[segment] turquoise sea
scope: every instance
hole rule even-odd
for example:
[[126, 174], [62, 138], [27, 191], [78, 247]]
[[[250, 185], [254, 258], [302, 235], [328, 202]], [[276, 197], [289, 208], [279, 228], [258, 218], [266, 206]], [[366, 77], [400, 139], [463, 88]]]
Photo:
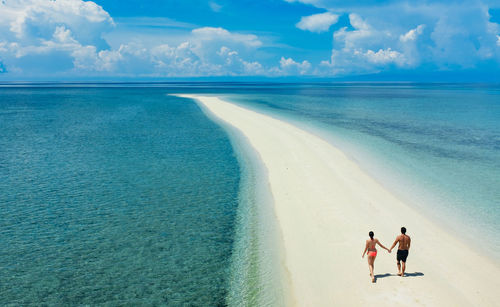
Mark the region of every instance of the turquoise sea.
[[169, 305], [173, 306], [280, 305], [282, 293], [273, 269], [276, 257], [270, 208], [262, 208], [255, 171], [251, 166], [252, 153], [238, 139], [238, 135], [208, 118], [193, 100], [168, 95], [175, 93], [200, 93], [220, 96], [225, 99], [294, 123], [320, 135], [340, 148], [390, 190], [436, 222], [493, 258], [500, 256], [500, 241], [495, 235], [500, 229], [500, 85], [485, 84], [329, 83], [103, 83], [16, 84], [0, 84], [0, 305]]

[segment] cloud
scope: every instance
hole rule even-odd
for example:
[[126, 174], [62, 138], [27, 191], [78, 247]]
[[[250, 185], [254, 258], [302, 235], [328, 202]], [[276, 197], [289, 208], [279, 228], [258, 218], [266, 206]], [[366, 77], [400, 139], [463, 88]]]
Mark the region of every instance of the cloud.
[[103, 50], [109, 47], [106, 41], [102, 38], [102, 34], [108, 31], [114, 27], [114, 22], [110, 15], [99, 6], [93, 2], [77, 0], [62, 0], [54, 1], [32, 0], [21, 0], [17, 1], [3, 1], [0, 5], [0, 43], [4, 45], [0, 50], [0, 55], [9, 72], [45, 72], [50, 73], [54, 71], [69, 70], [73, 67], [74, 55], [78, 50], [90, 46], [98, 50]]
[[334, 45], [339, 45], [343, 46], [343, 49], [349, 50], [358, 49], [359, 47], [363, 47], [367, 45], [371, 45], [379, 43], [381, 36], [385, 36], [385, 33], [383, 33], [374, 29], [365, 21], [357, 14], [350, 14], [349, 19], [351, 26], [355, 30], [349, 31], [347, 27], [344, 27], [334, 33]]
[[[0, 47], [1, 71], [20, 76], [27, 76], [31, 74], [50, 75], [81, 75], [90, 76], [94, 75], [107, 76], [125, 75], [134, 76], [178, 76], [243, 75], [264, 74], [265, 70], [259, 62], [246, 60], [263, 44], [256, 35], [231, 32], [223, 28], [208, 27], [196, 28], [186, 33], [181, 42], [173, 44], [158, 43], [146, 46], [139, 41], [125, 40], [114, 48], [110, 47], [104, 38], [104, 34], [113, 29], [115, 24], [110, 15], [94, 2], [78, 0], [60, 0], [56, 1], [34, 0], [20, 0], [0, 3]], [[172, 20], [156, 20], [155, 26], [159, 22], [171, 24]], [[136, 19], [142, 24], [147, 23], [148, 19]]]
[[[364, 54], [360, 54], [364, 57], [370, 62], [376, 64], [381, 64], [396, 63], [400, 65], [404, 65], [405, 61], [404, 55], [397, 51], [392, 51], [390, 47], [386, 49], [379, 49], [376, 53], [372, 50], [367, 50]], [[359, 51], [354, 51], [357, 52]]]
[[223, 64], [224, 70], [229, 71], [231, 75], [253, 75], [264, 74], [265, 72], [262, 66], [259, 62], [248, 62], [242, 59], [239, 55], [237, 51], [232, 50], [223, 45], [217, 53], [221, 60]]
[[131, 43], [123, 44], [116, 50], [110, 50], [98, 51], [94, 48], [89, 47], [80, 49], [77, 53], [72, 53], [76, 60], [74, 65], [81, 71], [109, 72], [121, 74], [175, 77], [202, 76], [245, 75], [252, 75], [263, 74], [266, 72], [258, 61], [247, 61], [241, 57], [240, 52], [221, 44], [234, 44], [238, 46], [254, 46], [246, 40], [242, 40], [240, 36], [223, 29], [216, 30], [227, 35], [222, 37], [215, 37], [205, 36], [201, 40], [199, 36], [208, 29], [196, 29], [186, 41], [177, 45], [161, 44], [148, 48], [138, 43]]
[[178, 21], [170, 18], [164, 17], [119, 17], [113, 19], [118, 25], [127, 27], [128, 28], [132, 27], [141, 28], [169, 28], [192, 29], [198, 27], [194, 24]]
[[285, 0], [289, 2], [300, 2], [333, 12], [338, 15], [345, 14], [349, 16], [350, 27], [345, 27], [333, 33], [333, 46], [330, 60], [323, 61], [319, 68], [323, 74], [348, 74], [369, 73], [387, 70], [404, 69], [424, 67], [433, 70], [449, 70], [472, 69], [482, 66], [486, 63], [500, 65], [500, 53], [499, 46], [500, 25], [492, 21], [489, 12], [492, 1], [459, 0], [450, 3], [434, 0], [421, 2], [379, 1], [375, 6], [372, 1], [359, 1], [353, 2], [334, 0]]
[[[220, 27], [201, 27], [166, 18], [131, 17], [115, 20], [102, 7], [91, 1], [75, 0], [2, 0], [0, 4], [0, 70], [2, 77], [19, 76], [26, 78], [37, 74], [44, 77], [61, 76], [180, 76], [265, 75], [277, 76], [288, 75], [343, 75], [414, 69], [449, 70], [472, 69], [476, 67], [498, 67], [500, 63], [500, 25], [492, 20], [488, 3], [483, 0], [460, 0], [450, 3], [432, 0], [423, 2], [379, 1], [375, 7], [373, 1], [363, 0], [354, 2], [335, 0], [309, 0], [287, 1], [307, 3], [327, 12], [303, 17], [295, 26], [301, 30], [319, 33], [328, 31], [340, 16], [347, 16], [349, 24], [333, 32], [330, 56], [318, 65], [308, 57], [296, 62], [297, 53], [285, 56], [274, 53], [278, 48], [267, 43], [268, 38], [245, 32], [234, 31]], [[220, 10], [219, 0], [206, 3], [215, 11]]]
[[346, 75], [346, 74], [371, 73], [379, 72], [382, 68], [388, 66], [401, 67], [410, 67], [414, 62], [409, 58], [410, 53], [407, 54], [403, 51], [394, 49], [390, 46], [394, 45], [402, 49], [403, 43], [399, 42], [398, 36], [394, 36], [392, 33], [375, 28], [360, 16], [356, 14], [349, 14], [349, 20], [352, 30], [349, 30], [346, 26], [333, 33], [334, 42], [334, 46], [330, 60], [321, 62], [318, 72], [323, 74]]
[[250, 34], [246, 34], [232, 33], [225, 29], [218, 27], [219, 28], [211, 27], [203, 27], [192, 30], [192, 34], [194, 35], [195, 39], [202, 41], [229, 41], [242, 44], [248, 47], [259, 47], [263, 44], [256, 35]]
[[306, 60], [301, 62], [297, 62], [290, 58], [281, 57], [280, 64], [279, 68], [276, 67], [271, 69], [270, 72], [274, 75], [284, 76], [289, 75], [308, 75], [311, 71], [311, 63]]
[[177, 46], [170, 46], [165, 44], [157, 46], [151, 50], [152, 59], [155, 64], [156, 71], [158, 71], [167, 76], [190, 76], [203, 75], [203, 72], [208, 68], [206, 63], [204, 64], [202, 60], [193, 50], [193, 45], [187, 41]]
[[302, 30], [306, 30], [308, 31], [320, 33], [321, 32], [328, 31], [331, 25], [337, 23], [339, 16], [326, 11], [325, 13], [318, 14], [302, 17], [300, 21], [296, 25], [296, 27]]
[[414, 41], [416, 40], [418, 36], [422, 34], [425, 27], [426, 26], [422, 24], [420, 25], [419, 25], [414, 29], [409, 30], [408, 32], [400, 36], [400, 41], [404, 43], [405, 42]]
[[25, 44], [34, 44], [41, 39], [44, 40], [50, 39], [56, 28], [62, 25], [71, 31], [76, 40], [84, 44], [91, 44], [103, 48], [107, 47], [106, 43], [102, 38], [100, 34], [111, 29], [115, 25], [109, 14], [98, 5], [91, 1], [71, 0], [46, 1], [44, 0], [19, 0], [17, 1], [4, 1], [0, 6], [0, 14], [2, 17], [0, 21], [0, 38], [8, 40], [12, 40], [15, 38]]
[[500, 26], [496, 23], [490, 22], [490, 16], [488, 12], [488, 8], [482, 5], [472, 5], [468, 7], [450, 8], [451, 16], [443, 15], [439, 16], [430, 34], [430, 41], [431, 43], [427, 57], [431, 58], [441, 67], [448, 69], [452, 69], [456, 67], [472, 68], [482, 61], [492, 59], [500, 63], [500, 54], [496, 48], [496, 36], [500, 31]]
[[220, 12], [222, 8], [222, 5], [219, 4], [213, 1], [210, 1], [209, 3], [209, 7], [210, 7], [212, 11], [216, 12]]

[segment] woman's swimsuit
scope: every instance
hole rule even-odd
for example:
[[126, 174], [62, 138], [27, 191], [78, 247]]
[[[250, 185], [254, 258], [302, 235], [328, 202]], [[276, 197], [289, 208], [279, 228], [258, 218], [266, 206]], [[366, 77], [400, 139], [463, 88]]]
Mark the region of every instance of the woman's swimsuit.
[[375, 247], [376, 243], [373, 246], [373, 250], [368, 250], [368, 256], [375, 257], [376, 257], [377, 253], [377, 251]]

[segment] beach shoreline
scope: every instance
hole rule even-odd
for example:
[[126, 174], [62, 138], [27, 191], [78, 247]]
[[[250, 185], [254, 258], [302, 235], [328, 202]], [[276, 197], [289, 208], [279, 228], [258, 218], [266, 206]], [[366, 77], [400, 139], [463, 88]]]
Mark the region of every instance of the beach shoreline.
[[[223, 101], [215, 97], [192, 95], [180, 95], [182, 97], [194, 99], [216, 117], [240, 131], [259, 155], [267, 170], [269, 183], [274, 200], [274, 210], [283, 238], [285, 258], [284, 268], [290, 273], [292, 294], [298, 306], [356, 305], [368, 303], [375, 305], [479, 305], [490, 306], [496, 303], [495, 290], [500, 284], [496, 279], [500, 269], [485, 257], [477, 253], [404, 203], [385, 189], [368, 175], [342, 152], [317, 136], [282, 121]], [[360, 259], [368, 230], [373, 230], [376, 236], [387, 246], [391, 245], [401, 226], [406, 226], [413, 242], [408, 263], [409, 277], [403, 278], [396, 276], [395, 249], [391, 255], [380, 249], [375, 266], [375, 272], [379, 279], [374, 286], [369, 281], [366, 259]]]
[[287, 306], [294, 305], [293, 296], [290, 292], [290, 279], [283, 265], [284, 261], [284, 256], [282, 235], [277, 224], [273, 206], [273, 199], [268, 182], [261, 179], [267, 177], [267, 171], [254, 148], [250, 146], [245, 137], [239, 130], [217, 117], [207, 108], [203, 104], [199, 104], [200, 108], [208, 118], [220, 126], [226, 131], [240, 166], [241, 179], [238, 197], [239, 206], [236, 221], [236, 227], [229, 279], [229, 292], [226, 298], [226, 303], [230, 306], [252, 305], [259, 306]]

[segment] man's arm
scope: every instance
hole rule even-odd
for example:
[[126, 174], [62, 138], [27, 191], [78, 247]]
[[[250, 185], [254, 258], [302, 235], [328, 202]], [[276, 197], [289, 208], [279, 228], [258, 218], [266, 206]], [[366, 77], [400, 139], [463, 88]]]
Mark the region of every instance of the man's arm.
[[389, 250], [390, 253], [392, 250], [396, 245], [399, 241], [399, 236], [397, 236], [393, 244]]
[[410, 248], [411, 242], [411, 238], [408, 236], [409, 241], [408, 242], [408, 251]]

